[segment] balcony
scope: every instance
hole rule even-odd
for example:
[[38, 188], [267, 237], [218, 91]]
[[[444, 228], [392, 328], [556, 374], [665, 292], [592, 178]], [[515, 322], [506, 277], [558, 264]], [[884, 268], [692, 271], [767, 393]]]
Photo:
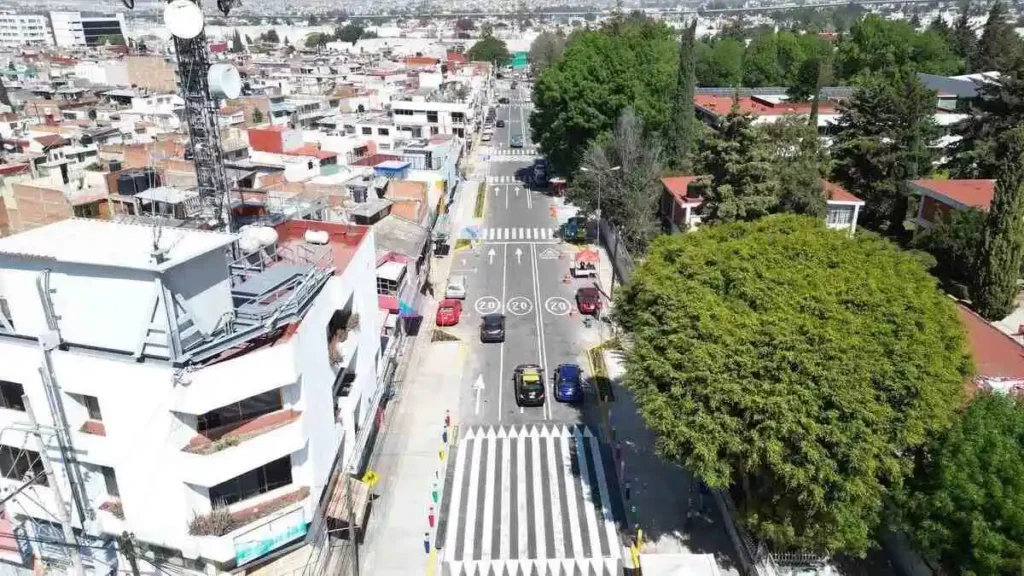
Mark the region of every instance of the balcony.
[[301, 412], [286, 409], [261, 416], [257, 418], [208, 431], [195, 437], [182, 449], [179, 461], [184, 481], [204, 487], [211, 487], [279, 458], [289, 455], [302, 449], [306, 442], [300, 420]]
[[309, 520], [304, 511], [304, 505], [311, 494], [308, 486], [297, 487], [293, 484], [241, 503], [193, 518], [189, 523], [189, 531], [196, 539], [198, 555], [221, 563], [236, 560], [240, 551], [247, 562], [302, 536]]

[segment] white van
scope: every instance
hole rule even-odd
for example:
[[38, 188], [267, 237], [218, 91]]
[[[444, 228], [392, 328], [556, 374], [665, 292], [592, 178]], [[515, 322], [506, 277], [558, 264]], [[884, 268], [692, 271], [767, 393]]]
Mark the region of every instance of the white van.
[[466, 280], [465, 276], [459, 275], [449, 277], [445, 293], [445, 298], [458, 299], [466, 299]]

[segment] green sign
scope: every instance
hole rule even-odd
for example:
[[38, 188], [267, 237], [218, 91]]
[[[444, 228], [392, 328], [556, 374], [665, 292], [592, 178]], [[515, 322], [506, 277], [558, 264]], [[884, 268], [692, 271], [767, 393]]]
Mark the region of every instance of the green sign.
[[304, 536], [308, 529], [308, 524], [304, 520], [303, 510], [299, 509], [235, 538], [234, 545], [235, 550], [236, 566], [240, 566], [262, 556], [295, 540]]
[[516, 69], [520, 69], [528, 67], [528, 52], [513, 52], [512, 57], [511, 66]]

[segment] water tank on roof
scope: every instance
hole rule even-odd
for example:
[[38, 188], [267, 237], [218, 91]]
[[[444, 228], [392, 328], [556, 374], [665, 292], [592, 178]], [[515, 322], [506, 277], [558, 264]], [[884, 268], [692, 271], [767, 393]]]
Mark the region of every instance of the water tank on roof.
[[119, 194], [124, 195], [135, 195], [158, 185], [158, 178], [155, 169], [151, 168], [136, 170], [125, 170], [120, 172], [117, 177], [117, 189]]
[[122, 165], [120, 161], [116, 160], [109, 160], [109, 168], [111, 172], [117, 172], [121, 171]]

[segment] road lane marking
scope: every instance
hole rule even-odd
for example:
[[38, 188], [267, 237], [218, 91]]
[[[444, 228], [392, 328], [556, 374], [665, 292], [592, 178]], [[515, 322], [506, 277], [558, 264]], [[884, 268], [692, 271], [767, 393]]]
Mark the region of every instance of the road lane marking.
[[495, 492], [496, 454], [497, 442], [493, 442], [494, 432], [493, 428], [488, 430], [487, 436], [490, 441], [486, 463], [484, 509], [482, 530], [481, 561], [489, 561], [492, 556], [494, 502]]
[[[547, 365], [546, 340], [544, 326], [539, 310], [535, 317], [537, 328], [538, 343], [542, 369], [542, 373], [547, 375]], [[540, 290], [538, 262], [535, 244], [530, 244], [530, 259], [532, 271], [532, 278], [535, 301], [540, 302]], [[553, 383], [548, 382], [545, 377], [545, 394], [546, 400], [544, 404], [544, 416], [546, 420], [552, 419], [551, 395], [548, 393]]]
[[[499, 350], [498, 398], [498, 422], [500, 423], [503, 416], [502, 411], [502, 400], [504, 392], [503, 370], [504, 358], [505, 338], [502, 339]], [[504, 314], [504, 304], [506, 296], [507, 262], [507, 244], [503, 248], [503, 263], [502, 286], [502, 297], [500, 307], [501, 313]]]
[[456, 540], [458, 532], [460, 507], [462, 495], [463, 479], [465, 469], [466, 453], [470, 443], [467, 441], [458, 451], [453, 480], [451, 506], [449, 510], [449, 525], [447, 529], [444, 548], [444, 558], [453, 559], [455, 555]]
[[502, 458], [500, 474], [501, 480], [501, 508], [499, 520], [500, 526], [499, 559], [510, 559], [510, 521], [509, 523], [511, 498], [510, 473], [511, 456], [510, 449], [511, 445], [509, 436], [502, 430], [499, 434], [502, 446]]
[[542, 479], [540, 450], [542, 437], [536, 434], [531, 436], [531, 449], [533, 493], [534, 528], [537, 559], [544, 559], [548, 557], [547, 552], [545, 532]]
[[[476, 437], [472, 442], [473, 446], [473, 452], [471, 463], [468, 497], [470, 503], [477, 502], [479, 489], [479, 480], [481, 468], [480, 464], [484, 442], [481, 436]], [[463, 556], [467, 555], [472, 558], [474, 547], [477, 507], [472, 505], [467, 506], [463, 547]], [[466, 447], [470, 447], [468, 441]]]

